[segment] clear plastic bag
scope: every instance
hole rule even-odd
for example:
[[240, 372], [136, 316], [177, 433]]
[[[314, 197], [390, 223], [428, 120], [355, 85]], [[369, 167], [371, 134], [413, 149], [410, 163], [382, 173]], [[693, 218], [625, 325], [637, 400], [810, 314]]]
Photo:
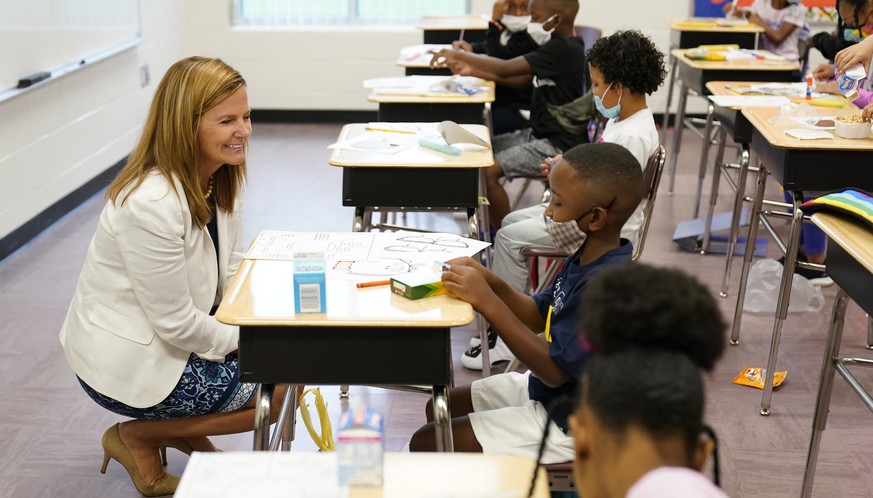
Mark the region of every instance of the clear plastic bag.
[[[750, 270], [744, 304], [744, 311], [756, 313], [775, 313], [782, 275], [783, 267], [778, 261], [771, 259], [763, 259], [754, 264]], [[800, 275], [794, 273], [788, 312], [818, 312], [824, 307], [824, 298], [820, 287], [814, 286], [807, 279]]]

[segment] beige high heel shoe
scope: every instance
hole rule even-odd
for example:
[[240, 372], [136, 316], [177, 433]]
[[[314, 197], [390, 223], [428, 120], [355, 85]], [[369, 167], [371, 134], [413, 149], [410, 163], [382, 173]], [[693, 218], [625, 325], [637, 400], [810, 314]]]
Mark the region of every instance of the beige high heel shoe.
[[180, 478], [174, 475], [165, 473], [154, 484], [146, 484], [140, 474], [133, 457], [128, 449], [121, 440], [118, 429], [120, 424], [116, 424], [105, 431], [102, 440], [104, 452], [104, 458], [101, 473], [105, 474], [108, 463], [111, 458], [116, 460], [126, 469], [136, 488], [143, 495], [149, 497], [169, 495], [174, 493], [178, 485]]
[[167, 463], [166, 448], [171, 447], [190, 456], [194, 449], [182, 438], [173, 438], [164, 442], [159, 448], [160, 452], [162, 466], [167, 466], [168, 462]]

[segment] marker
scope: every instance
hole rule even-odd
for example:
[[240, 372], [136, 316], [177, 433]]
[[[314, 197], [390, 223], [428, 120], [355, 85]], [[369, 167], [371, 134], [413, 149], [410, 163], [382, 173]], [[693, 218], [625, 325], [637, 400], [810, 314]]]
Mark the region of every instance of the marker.
[[363, 288], [374, 287], [379, 286], [390, 285], [390, 280], [378, 280], [380, 281], [360, 282], [356, 284], [357, 289]]

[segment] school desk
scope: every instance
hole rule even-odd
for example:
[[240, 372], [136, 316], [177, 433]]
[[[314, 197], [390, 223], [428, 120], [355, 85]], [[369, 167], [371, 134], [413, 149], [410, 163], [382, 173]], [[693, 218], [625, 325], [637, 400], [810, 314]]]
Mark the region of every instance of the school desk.
[[395, 64], [404, 68], [405, 75], [444, 75], [448, 76], [452, 74], [450, 69], [444, 67], [434, 68], [430, 67], [434, 51], [451, 48], [451, 44], [439, 44], [431, 45], [422, 44], [402, 48]]
[[488, 26], [488, 17], [481, 15], [471, 14], [467, 15], [443, 16], [425, 16], [420, 19], [416, 27], [423, 31], [423, 44], [450, 44], [454, 41], [461, 39], [468, 42], [473, 42], [485, 40]]
[[672, 53], [672, 49], [681, 49], [694, 48], [703, 45], [714, 45], [737, 44], [740, 48], [757, 49], [758, 35], [764, 31], [761, 27], [751, 24], [736, 24], [727, 26], [719, 25], [718, 20], [705, 18], [692, 18], [681, 20], [672, 19], [667, 21], [670, 27], [670, 41], [668, 58], [669, 72], [667, 88], [667, 96], [662, 125], [662, 132], [665, 136], [669, 125], [670, 109], [676, 77], [676, 60]]
[[491, 117], [491, 104], [495, 98], [495, 84], [491, 81], [481, 80], [477, 85], [481, 91], [472, 95], [442, 94], [424, 90], [420, 93], [412, 94], [406, 89], [397, 89], [375, 88], [368, 97], [368, 101], [378, 103], [378, 122], [428, 122], [450, 120], [460, 123], [480, 123], [490, 127]]
[[[755, 58], [735, 60], [693, 60], [687, 57], [688, 49], [673, 49], [671, 54], [678, 68], [679, 88], [679, 96], [676, 120], [674, 124], [673, 144], [668, 153], [670, 157], [670, 179], [668, 193], [672, 194], [674, 190], [677, 163], [681, 145], [683, 130], [685, 126], [685, 115], [688, 93], [693, 92], [701, 97], [709, 94], [705, 84], [710, 81], [731, 81], [784, 82], [791, 81], [793, 71], [797, 71], [801, 68], [796, 62], [784, 60], [760, 60]], [[774, 54], [760, 49], [757, 53], [765, 57], [770, 57]], [[704, 141], [709, 140], [709, 136], [705, 135]]]
[[865, 358], [840, 358], [840, 348], [846, 309], [849, 299], [854, 300], [868, 315], [873, 315], [873, 241], [873, 229], [859, 220], [846, 216], [827, 213], [816, 213], [811, 216], [812, 222], [823, 230], [828, 236], [827, 255], [827, 273], [839, 287], [833, 306], [823, 357], [809, 447], [802, 487], [801, 496], [807, 498], [811, 496], [815, 471], [822, 434], [826, 427], [835, 373], [839, 373], [866, 406], [873, 411], [873, 398], [862, 386], [845, 365], [873, 367], [873, 360]]
[[[785, 253], [784, 268], [793, 269], [796, 262], [803, 216], [801, 209], [804, 191], [823, 192], [852, 188], [873, 191], [873, 172], [868, 165], [873, 149], [873, 138], [855, 140], [836, 137], [824, 140], [801, 140], [785, 135], [784, 130], [792, 128], [802, 128], [795, 123], [783, 123], [770, 120], [780, 112], [774, 108], [743, 109], [742, 114], [753, 126], [750, 150], [760, 161], [750, 215], [749, 228], [731, 334], [731, 345], [738, 342], [748, 275], [755, 249], [755, 236], [759, 222], [765, 227]], [[783, 323], [787, 315], [793, 271], [784, 271], [779, 291], [760, 411], [761, 415], [769, 415], [773, 388], [773, 379]], [[765, 212], [762, 208], [765, 184], [769, 172], [791, 197], [789, 214], [779, 210]], [[784, 242], [778, 237], [767, 219], [768, 215], [790, 218], [788, 239]], [[838, 116], [859, 114], [858, 109], [827, 109], [822, 115]]]
[[[720, 292], [720, 297], [727, 297], [733, 256], [736, 245], [740, 218], [745, 195], [744, 191], [750, 160], [749, 144], [752, 136], [752, 126], [743, 115], [741, 106], [721, 107], [710, 100], [704, 135], [708, 136], [714, 118], [720, 123], [716, 138], [717, 150], [713, 168], [713, 175], [709, 200], [700, 249], [701, 255], [710, 252], [711, 229], [720, 178], [723, 176], [735, 193], [731, 222], [725, 254], [725, 267]], [[710, 95], [736, 95], [740, 92], [748, 91], [755, 82], [710, 81], [705, 84]], [[846, 98], [835, 96], [828, 96], [809, 101], [813, 107], [827, 113], [827, 109], [833, 106], [855, 108]], [[702, 147], [698, 186], [695, 199], [695, 217], [697, 217], [703, 179], [707, 166], [709, 143], [705, 142]], [[740, 145], [739, 164], [730, 164], [723, 162], [726, 139], [729, 135], [735, 144]], [[729, 174], [729, 169], [738, 169], [736, 182]], [[806, 102], [793, 97], [789, 99], [801, 103]]]
[[[388, 285], [357, 289], [355, 281], [335, 279], [329, 273], [326, 285], [327, 313], [294, 314], [293, 261], [244, 259], [215, 316], [219, 321], [240, 327], [239, 352], [241, 381], [261, 384], [256, 400], [254, 450], [268, 449], [271, 401], [276, 384], [289, 384], [289, 391], [299, 384], [360, 384], [433, 386], [434, 418], [436, 422], [437, 446], [441, 451], [453, 451], [447, 391], [453, 383], [450, 327], [466, 325], [473, 320], [473, 310], [469, 304], [449, 294], [413, 301], [391, 293]], [[296, 401], [291, 395], [287, 413], [294, 417]]]
[[[347, 492], [338, 486], [338, 458], [336, 453], [287, 453], [241, 452], [207, 453], [198, 452], [193, 454], [187, 464], [175, 495], [176, 498], [275, 496], [318, 498], [370, 498], [455, 497], [508, 498], [526, 497], [534, 469], [534, 462], [519, 456], [489, 454], [385, 453], [383, 465], [383, 485], [375, 487], [350, 486]], [[544, 469], [540, 469], [532, 498], [546, 498], [550, 496]]]
[[[493, 164], [493, 154], [491, 149], [464, 151], [458, 155], [452, 155], [416, 145], [395, 153], [389, 153], [336, 149], [330, 153], [329, 164], [343, 168], [342, 205], [355, 207], [353, 231], [365, 231], [371, 229], [371, 216], [374, 211], [408, 211], [455, 210], [462, 209], [466, 211], [468, 222], [468, 236], [484, 240], [488, 233], [486, 217], [486, 208], [479, 213], [480, 199], [484, 194], [483, 186], [484, 169]], [[339, 134], [338, 143], [366, 132], [367, 124], [346, 124]], [[482, 125], [464, 125], [464, 128], [490, 143], [489, 129]]]

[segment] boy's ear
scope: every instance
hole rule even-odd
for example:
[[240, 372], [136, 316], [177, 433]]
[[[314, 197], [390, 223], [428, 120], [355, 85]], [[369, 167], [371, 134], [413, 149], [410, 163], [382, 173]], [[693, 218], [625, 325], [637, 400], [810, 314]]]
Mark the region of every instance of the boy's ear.
[[590, 231], [598, 231], [603, 229], [607, 226], [609, 214], [609, 212], [601, 208], [595, 208], [591, 217], [588, 227]]
[[703, 472], [707, 461], [714, 451], [715, 445], [713, 439], [707, 436], [701, 436], [694, 454], [692, 464], [693, 468], [701, 472]]

